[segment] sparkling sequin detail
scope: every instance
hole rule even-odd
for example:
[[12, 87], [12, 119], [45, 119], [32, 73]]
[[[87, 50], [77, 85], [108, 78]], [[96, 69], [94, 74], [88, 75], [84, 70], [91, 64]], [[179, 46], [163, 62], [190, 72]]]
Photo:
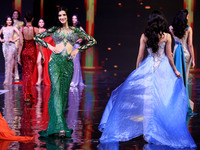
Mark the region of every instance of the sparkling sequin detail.
[[5, 41], [2, 45], [3, 53], [5, 60], [5, 77], [4, 84], [12, 84], [12, 72], [13, 68], [12, 63], [13, 65], [13, 59], [15, 52], [15, 44], [11, 42], [8, 42], [9, 39], [12, 38], [14, 32], [13, 28], [8, 29], [10, 28], [5, 29], [3, 26], [3, 36]]
[[65, 33], [61, 31], [57, 31], [59, 30], [55, 27], [53, 27], [48, 30], [44, 32], [37, 34], [34, 38], [35, 41], [39, 44], [47, 48], [49, 48], [48, 47], [47, 43], [43, 40], [42, 39], [44, 38], [52, 35], [52, 37], [55, 43], [58, 44], [62, 42], [65, 44], [63, 45], [67, 45], [68, 42], [73, 46], [79, 38], [83, 38], [81, 39], [88, 41], [88, 43], [81, 46], [79, 49], [81, 51], [85, 50], [97, 43], [95, 39], [80, 29], [75, 27], [71, 27], [73, 31], [69, 31], [69, 33]]
[[23, 85], [24, 99], [29, 98], [30, 95], [32, 95], [32, 85], [31, 85], [33, 70], [34, 72], [34, 67], [36, 63], [37, 55], [37, 51], [36, 46], [34, 40], [24, 40], [24, 43], [22, 52], [21, 56], [22, 58], [21, 57], [22, 63], [22, 73]]
[[164, 50], [165, 46], [165, 42], [161, 42], [163, 43], [159, 43], [159, 50], [155, 53], [154, 54], [151, 48], [147, 48], [148, 54], [151, 56], [153, 56], [154, 63], [153, 68], [154, 73], [158, 68], [160, 65], [162, 58], [164, 58], [165, 55]]
[[[64, 116], [66, 107], [68, 102], [68, 96], [70, 84], [72, 79], [73, 71], [73, 63], [72, 58], [67, 52], [66, 46], [62, 51], [62, 52], [58, 54], [52, 53], [51, 55], [51, 59], [49, 63], [49, 74], [51, 82], [51, 92], [49, 100], [48, 108], [49, 112], [49, 123], [47, 129], [39, 132], [40, 136], [45, 137], [49, 136], [50, 135], [58, 133], [63, 130], [64, 130], [67, 137], [71, 137], [72, 130], [68, 129], [66, 121]], [[94, 45], [96, 43], [95, 39], [88, 35], [80, 29], [72, 27], [71, 28], [69, 32], [64, 32], [60, 29], [55, 28], [57, 27], [53, 27], [48, 30], [35, 36], [34, 39], [37, 43], [47, 48], [48, 47], [47, 43], [43, 40], [42, 39], [48, 36], [52, 36], [53, 40], [54, 40], [55, 44], [63, 43], [65, 47], [69, 42], [72, 46], [73, 46], [79, 38], [81, 38], [88, 41], [88, 43], [84, 45], [79, 49], [81, 50], [85, 50], [90, 47]]]

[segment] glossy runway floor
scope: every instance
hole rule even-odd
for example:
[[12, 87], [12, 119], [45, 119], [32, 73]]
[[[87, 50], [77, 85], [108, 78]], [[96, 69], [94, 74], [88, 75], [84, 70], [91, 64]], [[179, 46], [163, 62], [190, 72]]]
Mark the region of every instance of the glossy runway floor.
[[[101, 145], [98, 140], [102, 134], [98, 130], [98, 126], [103, 112], [111, 93], [111, 91], [124, 81], [130, 72], [120, 72], [118, 71], [106, 72], [100, 71], [90, 71], [84, 72], [84, 77], [87, 87], [83, 88], [70, 88], [68, 108], [66, 110], [66, 118], [69, 128], [73, 128], [74, 132], [71, 139], [39, 139], [38, 131], [46, 129], [48, 124], [48, 100], [50, 93], [50, 86], [33, 86], [35, 97], [34, 103], [27, 103], [23, 102], [22, 93], [22, 84], [15, 84], [8, 86], [3, 86], [4, 75], [0, 74], [0, 110], [4, 117], [7, 121], [11, 129], [15, 130], [17, 135], [35, 136], [35, 142], [28, 143], [4, 141], [0, 141], [0, 150], [34, 150], [44, 149], [53, 150], [62, 150], [66, 149], [69, 150], [74, 149], [93, 150], [97, 149], [110, 150], [116, 150], [120, 149], [131, 150], [138, 150], [142, 149], [149, 150], [159, 150], [164, 148], [145, 143], [145, 142], [141, 136], [128, 142], [112, 143], [105, 145]], [[189, 84], [190, 97], [194, 103], [194, 110], [196, 113], [200, 113], [200, 73], [197, 72], [190, 75]], [[200, 150], [200, 115], [187, 117], [187, 122], [188, 128]], [[169, 149], [172, 150], [172, 148], [165, 148], [165, 150]]]

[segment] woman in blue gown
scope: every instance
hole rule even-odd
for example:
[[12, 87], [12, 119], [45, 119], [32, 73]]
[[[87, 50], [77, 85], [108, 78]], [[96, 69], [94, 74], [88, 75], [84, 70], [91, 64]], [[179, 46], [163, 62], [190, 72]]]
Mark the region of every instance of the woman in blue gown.
[[[98, 129], [103, 132], [99, 142], [103, 143], [123, 141], [127, 141], [136, 137], [143, 135], [145, 141], [158, 145], [165, 145], [178, 148], [190, 147], [191, 148], [196, 147], [192, 137], [189, 132], [186, 125], [187, 99], [186, 90], [180, 74], [177, 70], [174, 64], [171, 52], [171, 36], [167, 33], [168, 29], [165, 18], [158, 11], [154, 11], [149, 15], [147, 27], [141, 37], [140, 42], [139, 52], [137, 60], [136, 70], [134, 70], [122, 84], [113, 91], [104, 112]], [[143, 61], [144, 51], [147, 45], [148, 57]], [[166, 52], [164, 51], [166, 46]]]

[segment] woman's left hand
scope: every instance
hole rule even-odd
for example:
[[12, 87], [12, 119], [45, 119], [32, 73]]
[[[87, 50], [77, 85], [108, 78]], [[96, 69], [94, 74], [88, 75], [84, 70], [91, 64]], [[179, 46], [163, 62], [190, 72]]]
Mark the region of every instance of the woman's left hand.
[[45, 60], [44, 55], [42, 55], [41, 60], [42, 64], [44, 64]]
[[15, 41], [14, 40], [10, 40], [7, 42], [11, 43], [15, 43]]
[[194, 70], [195, 66], [195, 61], [193, 59], [192, 63], [192, 67]]
[[21, 61], [20, 55], [18, 58], [18, 64], [22, 66]]
[[80, 43], [84, 40], [80, 38], [81, 39], [79, 39], [75, 42]]
[[175, 73], [178, 78], [181, 78], [181, 73], [177, 70], [176, 69]]
[[80, 50], [76, 49], [72, 51], [71, 54], [72, 58], [75, 58], [79, 51]]

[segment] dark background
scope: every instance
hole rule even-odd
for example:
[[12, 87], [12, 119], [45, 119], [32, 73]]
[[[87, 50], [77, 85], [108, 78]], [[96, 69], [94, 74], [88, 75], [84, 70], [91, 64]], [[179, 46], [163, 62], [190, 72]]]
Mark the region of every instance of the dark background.
[[[116, 0], [97, 0], [97, 6], [95, 18], [95, 25], [94, 38], [99, 42], [95, 47], [98, 53], [98, 62], [99, 66], [103, 66], [103, 69], [111, 70], [116, 69], [113, 65], [118, 65], [117, 70], [123, 71], [121, 70], [131, 71], [135, 69], [137, 54], [138, 54], [139, 40], [142, 33], [143, 33], [148, 15], [152, 10], [157, 9], [162, 10], [167, 19], [170, 25], [174, 16], [178, 10], [183, 9], [183, 0], [176, 0], [176, 4], [173, 0], [128, 0], [124, 1]], [[78, 14], [79, 18], [84, 29], [86, 25], [86, 12], [85, 7], [84, 0], [44, 0], [44, 18], [46, 23], [46, 27], [48, 28], [54, 25], [56, 17], [58, 5], [64, 5], [68, 7], [71, 14]], [[199, 54], [200, 44], [199, 45], [200, 37], [200, 1], [196, 1], [194, 16], [194, 25], [193, 29], [194, 35], [194, 42], [193, 42], [196, 54], [197, 62], [197, 68], [200, 68]], [[29, 10], [33, 12], [35, 20], [33, 24], [37, 27], [37, 22], [40, 17], [40, 0], [27, 0], [29, 1], [22, 0], [22, 21], [24, 16], [25, 12]], [[3, 26], [6, 15], [10, 14], [13, 9], [12, 0], [1, 1], [0, 10], [0, 24]], [[1, 49], [1, 43], [0, 45], [0, 73], [4, 73], [4, 60]], [[151, 6], [151, 9], [145, 9], [145, 6]], [[121, 2], [121, 6], [117, 4]], [[109, 47], [112, 50], [108, 50]], [[143, 5], [140, 4], [142, 1]]]

